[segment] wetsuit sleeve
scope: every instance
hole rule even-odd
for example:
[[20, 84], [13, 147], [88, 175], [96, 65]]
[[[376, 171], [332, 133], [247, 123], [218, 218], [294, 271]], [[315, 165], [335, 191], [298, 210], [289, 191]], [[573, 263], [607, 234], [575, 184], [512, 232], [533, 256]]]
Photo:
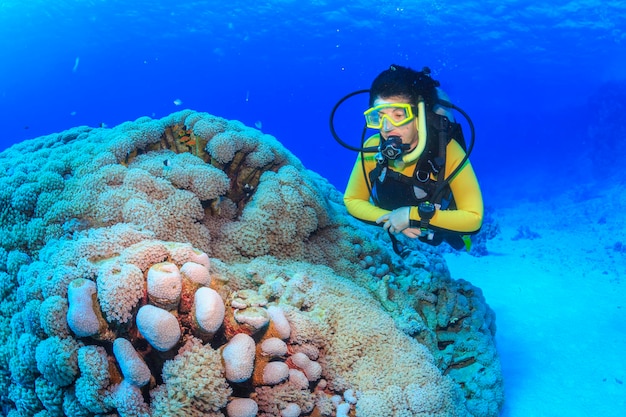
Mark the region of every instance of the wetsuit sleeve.
[[[452, 210], [437, 210], [430, 223], [433, 227], [453, 231], [465, 233], [475, 233], [481, 228], [484, 212], [482, 194], [475, 173], [468, 159], [460, 171], [451, 179], [449, 183], [456, 205], [456, 209]], [[446, 173], [450, 173], [455, 170], [465, 155], [464, 151], [456, 141], [451, 140], [448, 145], [446, 151]], [[417, 207], [411, 207], [410, 216], [412, 220], [420, 221]]]
[[[353, 216], [364, 221], [374, 223], [380, 217], [385, 214], [390, 212], [380, 208], [371, 203], [370, 198], [370, 189], [368, 185], [369, 178], [369, 174], [376, 166], [376, 162], [373, 154], [360, 154], [355, 163], [344, 194], [344, 203], [349, 213]], [[361, 159], [363, 155], [365, 156], [365, 174], [363, 171], [363, 165]], [[373, 141], [371, 137], [364, 146], [372, 146]]]

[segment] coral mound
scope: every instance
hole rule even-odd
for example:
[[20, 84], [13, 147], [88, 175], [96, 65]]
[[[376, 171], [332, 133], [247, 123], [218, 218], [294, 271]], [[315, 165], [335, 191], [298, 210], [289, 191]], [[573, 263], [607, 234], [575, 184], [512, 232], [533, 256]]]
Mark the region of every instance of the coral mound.
[[339, 191], [305, 167], [274, 138], [236, 122], [188, 110], [157, 120], [144, 118], [109, 129], [82, 127], [20, 143], [0, 154], [0, 329], [0, 400], [4, 416], [264, 416], [497, 416], [503, 400], [500, 366], [494, 344], [495, 320], [479, 289], [466, 282], [452, 280], [441, 258], [432, 248], [417, 247], [406, 261], [394, 255], [379, 228], [357, 222], [346, 214]]

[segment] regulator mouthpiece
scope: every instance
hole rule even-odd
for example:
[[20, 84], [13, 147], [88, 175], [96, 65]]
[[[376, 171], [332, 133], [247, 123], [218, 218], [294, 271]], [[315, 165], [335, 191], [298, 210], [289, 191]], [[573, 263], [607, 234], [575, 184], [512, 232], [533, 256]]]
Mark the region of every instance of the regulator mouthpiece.
[[393, 136], [389, 136], [386, 140], [382, 141], [379, 147], [379, 151], [375, 157], [378, 162], [382, 163], [386, 160], [394, 160], [401, 156], [403, 153], [409, 149], [409, 144], [403, 144], [400, 136]]

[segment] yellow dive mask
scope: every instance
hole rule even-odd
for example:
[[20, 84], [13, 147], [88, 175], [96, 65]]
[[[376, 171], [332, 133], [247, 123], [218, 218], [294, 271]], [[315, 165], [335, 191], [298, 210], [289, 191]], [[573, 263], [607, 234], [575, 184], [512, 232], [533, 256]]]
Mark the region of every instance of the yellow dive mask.
[[[371, 108], [364, 112], [368, 128], [381, 129], [385, 119], [390, 123], [397, 127], [409, 123], [414, 119], [413, 108], [409, 103], [385, 103]], [[415, 148], [402, 156], [403, 163], [410, 163], [418, 159], [425, 149], [427, 138], [426, 113], [425, 103], [422, 97], [420, 96], [417, 103], [418, 121], [418, 130], [419, 140]], [[391, 111], [382, 111], [386, 109], [391, 109]]]
[[368, 109], [364, 113], [367, 127], [374, 129], [382, 129], [384, 124], [385, 119], [394, 126], [398, 127], [406, 124], [413, 120], [414, 118], [413, 110], [411, 105], [407, 103], [384, 103]]

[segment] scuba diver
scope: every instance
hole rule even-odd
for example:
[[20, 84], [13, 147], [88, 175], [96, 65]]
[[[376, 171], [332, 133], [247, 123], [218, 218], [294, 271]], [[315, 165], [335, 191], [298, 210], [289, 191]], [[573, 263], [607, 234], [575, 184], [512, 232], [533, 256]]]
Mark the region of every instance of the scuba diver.
[[[450, 102], [439, 86], [439, 82], [431, 78], [429, 68], [418, 71], [398, 65], [392, 65], [374, 79], [369, 92], [369, 108], [364, 113], [366, 123], [360, 148], [351, 147], [339, 139], [333, 125], [334, 112], [345, 99], [368, 90], [361, 90], [345, 97], [335, 107], [331, 115], [331, 131], [340, 144], [359, 153], [344, 194], [344, 202], [351, 215], [365, 222], [381, 224], [389, 234], [395, 252], [404, 258], [409, 252], [396, 237], [401, 234], [409, 238], [416, 238], [434, 246], [444, 241], [456, 249], [469, 249], [469, 235], [477, 233], [481, 227], [483, 216], [483, 199], [476, 176], [468, 158], [474, 143], [474, 128], [471, 120], [465, 112]], [[467, 149], [460, 124], [455, 123], [452, 110], [458, 110], [467, 120], [472, 131], [471, 146]], [[364, 141], [367, 128], [379, 131]]]

